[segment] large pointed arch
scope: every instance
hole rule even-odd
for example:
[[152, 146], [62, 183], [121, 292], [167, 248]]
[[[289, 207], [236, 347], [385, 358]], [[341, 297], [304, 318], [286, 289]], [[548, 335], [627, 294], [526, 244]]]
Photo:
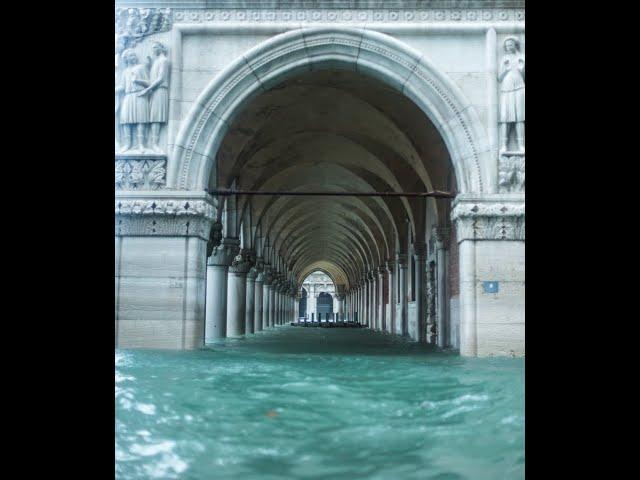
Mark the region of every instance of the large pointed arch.
[[215, 172], [214, 165], [217, 151], [234, 117], [248, 101], [286, 79], [312, 70], [331, 69], [353, 70], [380, 80], [409, 98], [425, 113], [437, 128], [449, 150], [459, 193], [480, 193], [494, 190], [495, 182], [488, 170], [491, 163], [486, 158], [490, 153], [486, 133], [474, 108], [454, 83], [437, 69], [426, 57], [402, 42], [384, 34], [363, 29], [347, 27], [298, 29], [278, 35], [254, 47], [214, 78], [197, 99], [182, 124], [174, 144], [170, 145], [171, 159], [169, 163], [167, 182], [170, 189], [205, 190]]

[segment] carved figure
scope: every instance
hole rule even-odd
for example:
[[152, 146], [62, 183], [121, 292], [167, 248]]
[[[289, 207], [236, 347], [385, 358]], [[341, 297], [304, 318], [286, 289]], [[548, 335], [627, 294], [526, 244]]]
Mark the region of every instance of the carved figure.
[[[121, 35], [116, 34], [115, 39], [115, 86], [120, 85], [122, 81], [123, 63], [122, 54], [125, 49], [125, 38]], [[115, 140], [116, 150], [119, 149], [121, 138], [120, 111], [122, 100], [123, 92], [116, 89], [115, 94]]]
[[149, 108], [147, 99], [139, 95], [149, 84], [145, 67], [139, 64], [137, 56], [133, 50], [128, 49], [123, 52], [122, 56], [126, 67], [122, 75], [121, 83], [116, 86], [116, 92], [125, 92], [120, 107], [120, 122], [123, 128], [124, 144], [120, 152], [125, 152], [131, 150], [132, 146], [132, 140], [134, 129], [137, 134], [137, 150], [142, 154], [145, 150], [145, 127], [149, 120]]
[[524, 153], [525, 94], [525, 58], [520, 52], [520, 41], [514, 37], [507, 37], [504, 42], [505, 54], [500, 65], [498, 79], [500, 83], [500, 114], [499, 119], [502, 141], [500, 149], [502, 153], [507, 151], [510, 132], [515, 130], [515, 137], [518, 151]]
[[167, 57], [167, 47], [158, 41], [153, 44], [153, 52], [156, 57], [151, 67], [150, 78], [150, 82], [147, 88], [140, 92], [139, 96], [149, 95], [149, 122], [151, 125], [151, 147], [155, 153], [162, 153], [159, 143], [160, 131], [161, 125], [167, 122], [168, 118], [168, 102], [169, 98], [168, 94], [169, 74], [170, 63]]

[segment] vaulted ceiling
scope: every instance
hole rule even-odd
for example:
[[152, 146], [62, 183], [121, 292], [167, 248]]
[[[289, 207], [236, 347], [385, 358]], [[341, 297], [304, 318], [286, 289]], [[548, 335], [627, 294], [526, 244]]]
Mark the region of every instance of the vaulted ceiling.
[[[236, 188], [249, 190], [362, 192], [381, 191], [409, 192], [433, 190], [451, 190], [455, 184], [448, 152], [439, 133], [430, 120], [409, 99], [378, 81], [350, 71], [323, 70], [308, 73], [283, 83], [253, 99], [234, 119], [217, 155], [217, 168], [209, 188], [228, 188], [236, 178]], [[391, 258], [407, 244], [407, 220], [415, 233], [424, 224], [426, 216], [446, 216], [447, 206], [444, 200], [405, 198], [353, 197], [245, 196], [239, 199], [238, 210], [244, 223], [243, 241], [250, 246], [272, 247], [294, 274], [299, 284], [314, 270], [320, 269], [330, 274], [336, 284], [349, 286], [368, 270]]]

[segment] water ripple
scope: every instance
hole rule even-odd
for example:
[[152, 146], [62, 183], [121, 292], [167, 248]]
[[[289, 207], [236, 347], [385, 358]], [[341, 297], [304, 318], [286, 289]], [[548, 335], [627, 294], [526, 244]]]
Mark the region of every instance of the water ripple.
[[197, 352], [117, 351], [115, 356], [116, 400], [116, 478], [124, 480], [158, 478], [215, 479], [462, 479], [483, 480], [524, 478], [524, 360], [511, 358], [469, 359], [436, 351], [431, 348], [365, 330], [327, 330], [283, 327], [235, 342], [220, 342]]

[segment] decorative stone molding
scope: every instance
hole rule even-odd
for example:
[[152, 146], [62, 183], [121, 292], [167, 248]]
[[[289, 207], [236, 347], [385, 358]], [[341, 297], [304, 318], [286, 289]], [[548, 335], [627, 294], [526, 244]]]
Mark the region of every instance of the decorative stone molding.
[[525, 201], [518, 201], [478, 199], [476, 200], [455, 201], [451, 216], [452, 220], [456, 221], [457, 241], [470, 240], [525, 240]]
[[196, 236], [208, 241], [210, 234], [210, 228], [215, 216], [214, 202], [209, 195], [188, 195], [160, 193], [155, 194], [144, 192], [132, 192], [128, 194], [117, 194], [115, 201], [116, 236]]
[[212, 253], [207, 262], [208, 265], [228, 266], [231, 265], [239, 251], [239, 239], [224, 238], [220, 244], [213, 249]]
[[116, 155], [115, 160], [115, 190], [156, 190], [160, 189], [166, 185], [166, 171], [167, 159], [165, 155], [158, 156], [124, 155]]
[[368, 23], [447, 23], [520, 22], [525, 20], [524, 2], [512, 2], [512, 7], [500, 8], [489, 3], [481, 6], [485, 8], [460, 8], [459, 4], [448, 2], [433, 2], [429, 5], [402, 2], [406, 5], [393, 8], [384, 8], [385, 4], [380, 4], [376, 7], [362, 8], [348, 8], [354, 6], [346, 3], [344, 7], [329, 8], [337, 4], [328, 4], [326, 8], [300, 8], [299, 4], [289, 9], [285, 4], [278, 8], [260, 8], [256, 6], [242, 9], [238, 8], [174, 8], [173, 14], [174, 24], [185, 23], [267, 23], [343, 23], [347, 24]]
[[498, 184], [500, 193], [525, 192], [525, 155], [519, 154], [507, 154], [501, 154], [499, 158], [499, 180]]
[[398, 267], [402, 269], [406, 269], [407, 267], [407, 262], [408, 258], [407, 254], [396, 254], [396, 261], [398, 265]]

